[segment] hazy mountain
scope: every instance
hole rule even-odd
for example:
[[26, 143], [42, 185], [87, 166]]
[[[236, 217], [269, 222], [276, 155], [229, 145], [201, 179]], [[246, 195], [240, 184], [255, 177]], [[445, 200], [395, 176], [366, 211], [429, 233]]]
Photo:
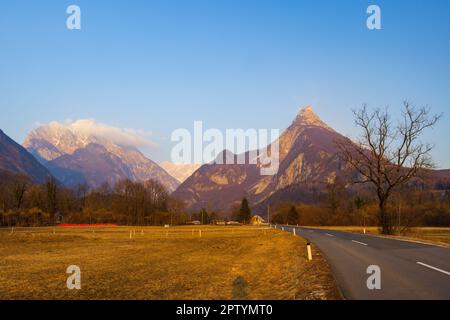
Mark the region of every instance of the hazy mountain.
[[0, 129], [0, 171], [4, 171], [16, 174], [20, 174], [28, 176], [33, 182], [42, 183], [46, 181], [51, 175], [49, 171], [41, 164], [24, 148], [9, 137]]
[[181, 183], [183, 182], [195, 172], [201, 165], [197, 164], [192, 164], [174, 163], [165, 161], [160, 164], [161, 167], [167, 171], [170, 175], [176, 179]]
[[84, 182], [92, 186], [97, 186], [106, 182], [112, 185], [119, 180], [127, 178], [133, 181], [144, 181], [150, 179], [156, 180], [166, 186], [169, 191], [174, 191], [180, 183], [154, 162], [146, 157], [135, 147], [113, 143], [103, 136], [91, 132], [87, 130], [82, 130], [90, 125], [89, 120], [80, 120], [69, 127], [55, 122], [38, 128], [29, 134], [25, 139], [24, 146], [42, 162], [60, 180], [68, 186], [72, 186]]
[[258, 165], [233, 165], [209, 164], [203, 166], [190, 177], [173, 193], [184, 200], [192, 212], [204, 207], [229, 215], [232, 205], [238, 203], [245, 195], [253, 206], [261, 204], [270, 199], [270, 197], [284, 191], [289, 192], [291, 186], [318, 187], [323, 186], [328, 182], [333, 181], [344, 168], [337, 155], [336, 140], [345, 138], [327, 125], [316, 115], [311, 107], [306, 107], [300, 111], [292, 123], [282, 134], [278, 139], [280, 154], [279, 153], [280, 164], [278, 174], [271, 176], [261, 176]]

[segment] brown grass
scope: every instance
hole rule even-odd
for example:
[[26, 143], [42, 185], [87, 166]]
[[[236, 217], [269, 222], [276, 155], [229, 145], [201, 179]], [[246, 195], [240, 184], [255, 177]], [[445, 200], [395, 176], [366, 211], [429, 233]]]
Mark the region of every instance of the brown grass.
[[[416, 240], [425, 242], [435, 244], [446, 246], [450, 246], [450, 227], [416, 227], [408, 230], [401, 235], [395, 235], [391, 237], [398, 238], [406, 240]], [[331, 226], [329, 227], [317, 227], [320, 228], [352, 232], [363, 233], [363, 227], [359, 226]], [[367, 227], [365, 233], [375, 235], [380, 235], [379, 228], [377, 227]]]
[[[34, 229], [0, 230], [0, 299], [189, 299], [231, 299], [235, 298], [262, 299], [339, 299], [329, 267], [316, 249], [313, 262], [306, 261], [305, 239], [275, 230], [247, 227], [209, 227], [179, 227], [167, 229], [154, 227], [134, 228], [136, 234], [133, 239], [129, 238], [131, 228], [121, 227], [94, 228], [95, 232], [88, 228], [44, 228]], [[81, 269], [82, 290], [68, 290], [66, 286], [67, 277], [66, 270], [69, 265], [78, 265]], [[203, 230], [201, 239], [198, 230]]]

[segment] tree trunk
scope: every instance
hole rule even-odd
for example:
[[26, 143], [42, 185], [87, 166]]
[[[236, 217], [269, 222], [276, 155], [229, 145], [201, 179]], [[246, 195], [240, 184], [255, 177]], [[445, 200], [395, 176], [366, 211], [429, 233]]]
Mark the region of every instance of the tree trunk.
[[384, 234], [388, 235], [392, 234], [392, 227], [391, 220], [388, 213], [386, 208], [387, 200], [386, 198], [382, 197], [379, 200], [379, 217], [381, 228], [381, 233]]

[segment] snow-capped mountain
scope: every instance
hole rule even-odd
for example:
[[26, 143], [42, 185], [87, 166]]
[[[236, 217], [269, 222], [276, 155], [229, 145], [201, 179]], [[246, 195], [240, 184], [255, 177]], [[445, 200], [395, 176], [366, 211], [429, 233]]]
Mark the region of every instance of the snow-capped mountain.
[[96, 187], [106, 182], [112, 186], [118, 181], [125, 178], [135, 181], [144, 181], [150, 179], [156, 180], [166, 186], [169, 191], [174, 191], [180, 183], [154, 162], [143, 155], [135, 146], [127, 145], [125, 140], [123, 142], [119, 139], [113, 142], [101, 130], [97, 128], [98, 133], [93, 130], [87, 130], [87, 128], [94, 127], [95, 123], [91, 120], [80, 120], [68, 125], [55, 122], [40, 127], [28, 134], [23, 145], [31, 153], [42, 163], [62, 182], [69, 186], [86, 182], [92, 187]]
[[200, 164], [186, 163], [187, 164], [181, 163], [176, 163], [165, 161], [160, 164], [161, 167], [167, 171], [167, 172], [181, 183], [183, 182], [189, 177], [201, 166]]

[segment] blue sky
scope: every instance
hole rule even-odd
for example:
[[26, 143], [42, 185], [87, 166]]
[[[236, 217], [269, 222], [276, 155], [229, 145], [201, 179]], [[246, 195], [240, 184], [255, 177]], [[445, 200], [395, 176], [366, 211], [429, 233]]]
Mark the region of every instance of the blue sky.
[[[444, 117], [435, 130], [424, 137], [436, 145], [433, 155], [439, 167], [450, 168], [449, 127], [450, 107], [450, 1], [362, 1], [356, 0], [330, 1], [283, 1], [245, 0], [173, 1], [169, 0], [47, 1], [3, 1], [0, 8], [0, 128], [20, 143], [35, 124], [70, 119], [91, 118], [114, 126], [152, 132], [151, 140], [160, 145], [145, 152], [158, 161], [170, 158], [170, 133], [177, 128], [192, 129], [194, 120], [203, 120], [205, 128], [287, 128], [302, 105], [312, 105], [324, 121], [344, 134], [355, 135], [351, 111], [365, 103], [375, 107], [390, 106], [394, 113], [398, 111], [403, 100], [407, 99], [417, 105], [429, 105], [435, 113], [444, 112]], [[382, 30], [372, 32], [366, 28], [366, 10], [369, 4], [378, 4], [382, 11]], [[82, 11], [82, 31], [69, 31], [66, 27], [66, 8], [71, 4], [79, 5]]]

